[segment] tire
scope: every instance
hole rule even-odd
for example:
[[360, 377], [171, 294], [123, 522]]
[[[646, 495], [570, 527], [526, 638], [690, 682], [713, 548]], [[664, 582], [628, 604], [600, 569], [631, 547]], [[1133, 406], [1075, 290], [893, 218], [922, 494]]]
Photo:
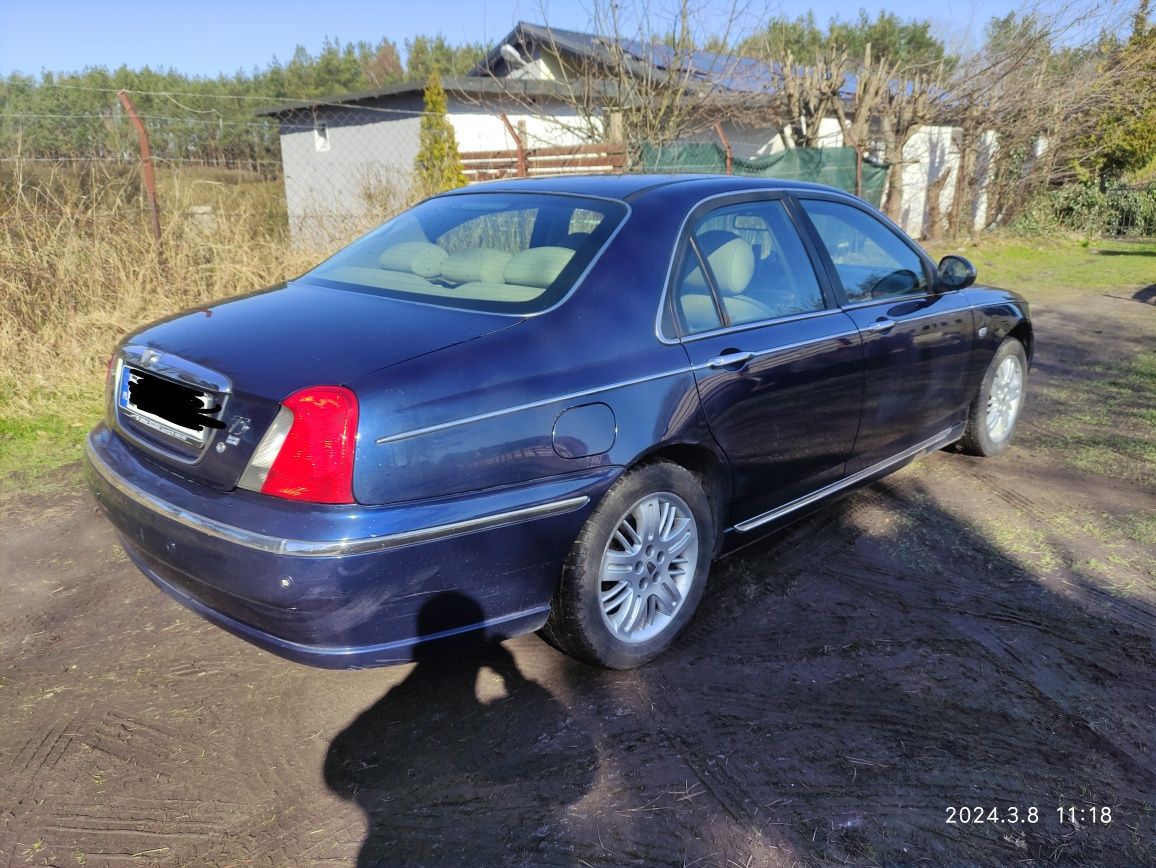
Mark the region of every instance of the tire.
[[1011, 442], [1026, 395], [1027, 360], [1023, 346], [1016, 338], [1007, 338], [997, 350], [985, 374], [978, 391], [969, 408], [965, 433], [959, 444], [960, 450], [970, 455], [989, 457], [1004, 451]]
[[713, 554], [716, 530], [714, 512], [697, 476], [681, 466], [667, 461], [656, 461], [631, 470], [610, 489], [585, 524], [570, 553], [552, 603], [551, 613], [540, 635], [562, 652], [585, 662], [612, 669], [628, 669], [648, 662], [669, 647], [690, 622], [704, 590]]

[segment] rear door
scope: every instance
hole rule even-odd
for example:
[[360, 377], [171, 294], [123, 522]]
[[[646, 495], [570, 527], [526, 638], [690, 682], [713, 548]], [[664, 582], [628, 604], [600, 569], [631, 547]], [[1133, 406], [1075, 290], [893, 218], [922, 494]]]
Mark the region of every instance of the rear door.
[[730, 461], [734, 478], [733, 521], [749, 520], [841, 478], [855, 438], [862, 400], [861, 339], [853, 321], [836, 306], [783, 199], [772, 194], [716, 203], [698, 212], [693, 218], [673, 273], [668, 318], [680, 337], [694, 367], [701, 400], [713, 434]]
[[821, 243], [825, 263], [844, 309], [862, 334], [865, 388], [861, 428], [846, 472], [850, 475], [941, 435], [964, 418], [968, 401], [966, 381], [974, 331], [973, 312], [960, 291], [935, 292], [933, 265], [915, 244], [866, 205], [814, 194], [799, 195], [797, 199]]

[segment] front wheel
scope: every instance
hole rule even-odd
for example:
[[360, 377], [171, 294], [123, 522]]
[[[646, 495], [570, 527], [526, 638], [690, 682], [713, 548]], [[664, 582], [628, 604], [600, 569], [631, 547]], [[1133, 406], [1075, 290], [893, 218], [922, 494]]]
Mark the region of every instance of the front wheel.
[[609, 490], [582, 530], [567, 561], [546, 625], [541, 629], [544, 638], [564, 652], [589, 663], [617, 669], [632, 668], [650, 660], [669, 647], [688, 624], [703, 593], [714, 548], [715, 524], [710, 504], [697, 477], [685, 468], [667, 461], [657, 461], [631, 470]]
[[978, 456], [991, 456], [1003, 451], [1010, 443], [1024, 402], [1026, 387], [1027, 360], [1023, 345], [1014, 338], [1008, 338], [999, 347], [985, 375], [978, 392], [969, 409], [966, 432], [960, 442], [961, 451]]

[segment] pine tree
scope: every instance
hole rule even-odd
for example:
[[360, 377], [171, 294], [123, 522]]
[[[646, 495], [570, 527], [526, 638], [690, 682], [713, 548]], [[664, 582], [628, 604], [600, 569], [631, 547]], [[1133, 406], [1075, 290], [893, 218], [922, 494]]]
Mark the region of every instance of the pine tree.
[[447, 116], [447, 97], [437, 71], [430, 74], [424, 94], [425, 112], [422, 117], [420, 130], [419, 149], [414, 165], [417, 192], [422, 196], [428, 196], [467, 185], [467, 181], [460, 158], [453, 127]]

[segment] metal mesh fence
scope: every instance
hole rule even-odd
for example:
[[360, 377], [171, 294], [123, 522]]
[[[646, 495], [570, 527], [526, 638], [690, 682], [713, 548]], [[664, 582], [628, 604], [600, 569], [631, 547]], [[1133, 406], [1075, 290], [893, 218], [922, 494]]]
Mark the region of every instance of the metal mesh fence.
[[[415, 176], [424, 108], [420, 91], [391, 97], [388, 104], [315, 104], [302, 108], [256, 111], [252, 103], [238, 108], [177, 111], [140, 108], [139, 116], [147, 130], [162, 222], [204, 227], [241, 216], [264, 234], [282, 234], [295, 245], [330, 250], [424, 196]], [[861, 192], [878, 203], [884, 170], [868, 164], [856, 168], [853, 152], [776, 154], [776, 130], [733, 127], [708, 129], [677, 145], [631, 147], [600, 142], [597, 129], [573, 111], [555, 106], [536, 111], [525, 104], [451, 104], [448, 118], [471, 181], [498, 177], [575, 172], [636, 171], [708, 171], [814, 180]], [[141, 158], [136, 132], [114, 94], [102, 95], [100, 107], [52, 112], [6, 111], [0, 118], [0, 208], [31, 200], [49, 208], [80, 204], [89, 215], [147, 213], [148, 197], [142, 181]]]
[[724, 147], [716, 144], [695, 142], [642, 147], [639, 163], [649, 171], [674, 171], [720, 173], [725, 172], [737, 175], [798, 180], [825, 184], [856, 193], [878, 207], [881, 201], [887, 173], [886, 166], [863, 160], [853, 148], [792, 148], [744, 159], [728, 153]]

